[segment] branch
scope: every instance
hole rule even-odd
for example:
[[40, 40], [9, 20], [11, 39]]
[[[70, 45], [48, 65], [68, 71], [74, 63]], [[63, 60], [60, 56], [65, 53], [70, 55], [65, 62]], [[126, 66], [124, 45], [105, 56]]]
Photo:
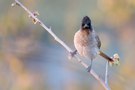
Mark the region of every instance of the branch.
[[105, 75], [105, 82], [107, 85], [108, 81], [108, 66], [109, 62], [107, 60], [106, 64]]
[[[52, 32], [51, 28], [48, 28], [43, 22], [39, 20], [35, 14], [34, 14], [29, 10], [20, 2], [17, 0], [14, 1], [16, 2], [12, 4], [12, 6], [17, 5], [23, 8], [29, 15], [33, 20], [34, 22], [35, 20], [34, 24], [38, 23], [47, 31], [48, 31], [51, 36], [59, 43], [70, 53], [74, 51], [68, 46], [59, 38]], [[104, 88], [106, 90], [110, 90], [110, 87], [107, 85], [109, 84], [107, 84], [96, 74], [94, 70], [89, 71], [91, 72], [87, 72], [94, 77]], [[88, 65], [81, 60], [76, 54], [74, 57], [74, 58], [78, 60], [78, 61], [83, 67], [87, 69], [88, 67]]]
[[105, 83], [108, 87], [108, 68], [109, 62], [107, 60], [106, 64], [105, 75]]

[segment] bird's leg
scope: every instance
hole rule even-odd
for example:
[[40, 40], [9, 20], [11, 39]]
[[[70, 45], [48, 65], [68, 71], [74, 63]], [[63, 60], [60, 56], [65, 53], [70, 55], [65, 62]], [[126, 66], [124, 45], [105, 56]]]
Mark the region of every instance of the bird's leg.
[[77, 54], [77, 50], [74, 51], [69, 53], [69, 58], [70, 60], [73, 56], [74, 57], [75, 54]]
[[91, 60], [91, 62], [87, 69], [88, 72], [90, 72], [92, 67], [92, 64], [93, 60]]

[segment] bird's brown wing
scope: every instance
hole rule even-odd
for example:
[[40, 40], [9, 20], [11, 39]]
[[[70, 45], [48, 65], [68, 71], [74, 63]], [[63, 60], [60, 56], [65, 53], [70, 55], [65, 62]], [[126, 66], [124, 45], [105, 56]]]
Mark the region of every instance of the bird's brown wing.
[[95, 37], [96, 39], [98, 48], [100, 49], [101, 45], [101, 42], [97, 34]]

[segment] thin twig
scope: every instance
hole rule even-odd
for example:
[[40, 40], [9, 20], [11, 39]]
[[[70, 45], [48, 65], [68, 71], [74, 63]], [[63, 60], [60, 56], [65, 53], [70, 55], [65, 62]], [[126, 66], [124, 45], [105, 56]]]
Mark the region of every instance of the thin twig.
[[[35, 16], [34, 16], [32, 12], [29, 12], [31, 11], [27, 9], [22, 3], [17, 0], [14, 1], [16, 2], [18, 6], [22, 7], [31, 17], [32, 18], [38, 22], [43, 28], [51, 34], [52, 37], [53, 35], [53, 38], [65, 48], [69, 53], [72, 52], [74, 51], [68, 46], [59, 38], [52, 32], [51, 28], [49, 28], [41, 21]], [[110, 90], [110, 86], [109, 88], [108, 84], [105, 83], [94, 71], [95, 70], [90, 70], [92, 71], [88, 73], [93, 76], [96, 80], [98, 80], [101, 85], [107, 90]], [[88, 68], [88, 65], [81, 60], [76, 54], [74, 57], [75, 58], [76, 58], [80, 64], [86, 68]]]
[[109, 64], [107, 60], [106, 64], [105, 75], [105, 82], [107, 85], [108, 81], [108, 64]]
[[107, 60], [106, 64], [105, 75], [105, 83], [108, 87], [108, 70], [109, 62]]

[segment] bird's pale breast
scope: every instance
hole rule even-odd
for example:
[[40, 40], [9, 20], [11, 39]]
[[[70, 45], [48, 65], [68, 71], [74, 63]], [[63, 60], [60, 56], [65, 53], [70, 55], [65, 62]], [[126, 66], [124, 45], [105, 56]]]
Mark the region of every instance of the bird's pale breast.
[[91, 32], [87, 30], [80, 30], [76, 32], [74, 38], [74, 43], [75, 47], [80, 55], [90, 59], [94, 59], [98, 53], [99, 51], [99, 49], [97, 45], [98, 44], [96, 39], [95, 36], [96, 36], [95, 32]]

